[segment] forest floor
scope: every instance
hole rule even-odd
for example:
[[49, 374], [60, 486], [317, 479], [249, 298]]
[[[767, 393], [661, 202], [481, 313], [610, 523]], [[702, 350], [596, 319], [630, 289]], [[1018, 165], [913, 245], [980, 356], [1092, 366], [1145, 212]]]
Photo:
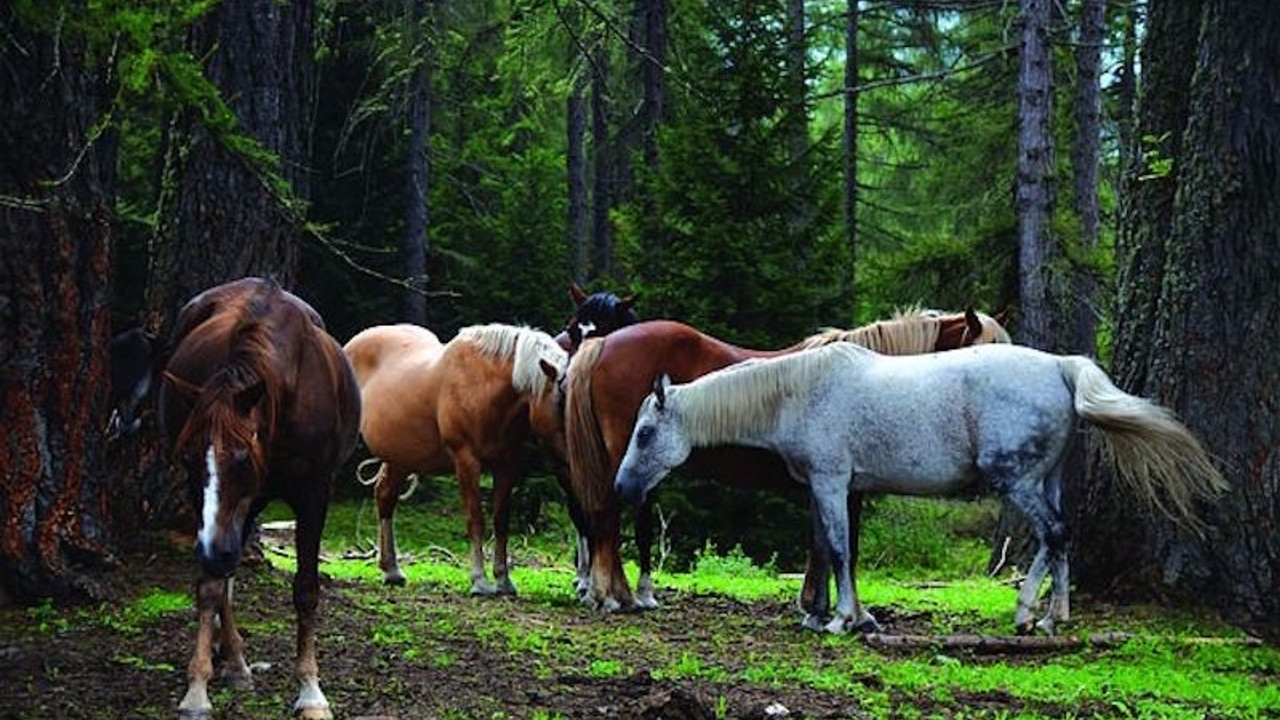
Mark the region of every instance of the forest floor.
[[[384, 587], [370, 559], [326, 562], [319, 637], [322, 684], [338, 718], [368, 720], [452, 719], [747, 718], [1276, 717], [1280, 712], [1280, 652], [1273, 648], [1238, 647], [1241, 635], [1225, 627], [1202, 649], [1148, 642], [1119, 649], [1026, 654], [928, 648], [898, 651], [872, 650], [860, 638], [823, 636], [800, 629], [794, 603], [782, 593], [751, 598], [660, 584], [656, 611], [602, 616], [573, 599], [568, 568], [526, 568], [516, 576], [520, 597], [485, 599], [466, 596], [462, 562], [422, 557], [408, 567], [408, 587]], [[47, 606], [0, 612], [0, 719], [172, 718], [185, 686], [185, 668], [192, 648], [194, 620], [189, 601], [194, 569], [187, 547], [157, 541], [144, 555], [128, 558], [122, 573], [131, 599], [118, 605], [66, 609]], [[261, 663], [250, 691], [213, 685], [214, 718], [287, 718], [296, 690], [291, 667], [294, 628], [288, 569], [262, 563], [238, 572], [237, 611], [251, 663]], [[1012, 589], [1002, 590], [1000, 618], [947, 601], [900, 608], [871, 602], [888, 634], [998, 634], [1012, 608]], [[1096, 630], [1125, 627], [1167, 634], [1170, 624], [1135, 611], [1077, 604], [1079, 625]], [[893, 591], [927, 594], [929, 586], [918, 584]], [[1218, 686], [1221, 698], [1202, 686]]]

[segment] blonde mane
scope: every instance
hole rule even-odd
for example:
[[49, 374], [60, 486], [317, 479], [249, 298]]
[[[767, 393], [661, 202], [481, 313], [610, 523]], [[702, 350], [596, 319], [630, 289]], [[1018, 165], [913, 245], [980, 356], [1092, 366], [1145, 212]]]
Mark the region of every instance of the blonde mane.
[[488, 324], [465, 327], [459, 331], [457, 339], [471, 342], [485, 355], [493, 358], [512, 362], [512, 386], [517, 392], [541, 395], [546, 391], [548, 379], [539, 365], [539, 360], [545, 360], [554, 365], [560, 374], [565, 373], [568, 363], [568, 355], [547, 333], [527, 327], [498, 324]]
[[773, 358], [748, 360], [702, 377], [688, 384], [667, 389], [668, 400], [677, 411], [692, 444], [698, 446], [721, 444], [770, 432], [776, 424], [783, 399], [807, 393], [813, 385], [838, 365], [860, 354], [870, 354], [866, 348], [846, 343], [837, 343]]
[[[911, 355], [932, 352], [937, 344], [943, 319], [954, 315], [931, 309], [923, 309], [916, 306], [897, 310], [891, 319], [879, 321], [853, 329], [828, 328], [801, 341], [796, 347], [800, 349], [811, 349], [837, 342], [849, 342], [888, 355]], [[982, 328], [982, 334], [974, 340], [974, 344], [993, 342], [1010, 343], [1011, 339], [1006, 330], [990, 316], [978, 312]]]

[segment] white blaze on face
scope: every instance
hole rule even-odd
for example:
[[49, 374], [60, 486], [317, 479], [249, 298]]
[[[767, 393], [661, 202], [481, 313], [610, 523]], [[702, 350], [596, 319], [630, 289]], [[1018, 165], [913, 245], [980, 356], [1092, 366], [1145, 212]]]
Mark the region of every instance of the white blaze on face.
[[585, 339], [598, 327], [592, 322], [579, 322], [579, 328], [582, 339]]
[[198, 541], [207, 552], [212, 552], [213, 537], [216, 530], [217, 515], [219, 504], [219, 478], [214, 447], [210, 445], [206, 454], [206, 466], [207, 472], [202, 511], [202, 523], [197, 537]]

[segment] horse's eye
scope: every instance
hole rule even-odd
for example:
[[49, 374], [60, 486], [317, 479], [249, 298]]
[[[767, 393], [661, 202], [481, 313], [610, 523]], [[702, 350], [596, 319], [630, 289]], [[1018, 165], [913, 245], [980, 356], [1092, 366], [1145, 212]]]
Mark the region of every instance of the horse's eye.
[[655, 432], [655, 428], [652, 426], [643, 426], [639, 431], [637, 437], [637, 442], [640, 447], [644, 447], [652, 442]]

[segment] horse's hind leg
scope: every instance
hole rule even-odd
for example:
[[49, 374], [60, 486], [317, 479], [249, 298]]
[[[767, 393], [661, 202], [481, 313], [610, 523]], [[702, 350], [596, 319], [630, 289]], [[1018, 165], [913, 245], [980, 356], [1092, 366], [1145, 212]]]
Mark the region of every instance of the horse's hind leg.
[[493, 519], [495, 538], [493, 565], [493, 571], [496, 593], [502, 595], [517, 595], [517, 590], [509, 576], [508, 544], [510, 519], [510, 502], [513, 489], [519, 478], [519, 474], [509, 466], [494, 470]]
[[213, 644], [215, 619], [226, 599], [226, 579], [202, 577], [196, 583], [195, 595], [198, 618], [198, 624], [195, 650], [188, 667], [188, 688], [178, 707], [180, 715], [185, 718], [205, 718], [213, 711], [208, 695], [208, 684], [213, 675]]
[[380, 468], [375, 487], [375, 497], [377, 505], [379, 521], [379, 566], [384, 574], [384, 583], [388, 585], [401, 586], [405, 585], [406, 579], [398, 564], [398, 551], [394, 530], [394, 516], [408, 471], [404, 469], [384, 462]]
[[[1066, 532], [1059, 512], [1051, 506], [1041, 489], [1039, 483], [1028, 482], [1013, 482], [1008, 497], [1025, 515], [1039, 543], [1037, 552], [1019, 591], [1014, 621], [1016, 633], [1025, 634], [1033, 632], [1038, 627], [1033, 618], [1038, 596], [1052, 557], [1055, 569], [1054, 597], [1063, 599], [1051, 601], [1051, 614], [1037, 625], [1052, 635], [1054, 628], [1053, 614], [1056, 606], [1066, 610], [1066, 561], [1065, 554]], [[1057, 583], [1061, 573], [1061, 586]]]
[[640, 609], [654, 609], [660, 606], [655, 596], [652, 575], [652, 553], [654, 521], [653, 505], [651, 499], [646, 498], [635, 510], [635, 520], [634, 524], [636, 541], [639, 558], [640, 573], [637, 583], [635, 597], [636, 606]]
[[293, 602], [297, 616], [296, 657], [296, 677], [299, 683], [299, 693], [293, 708], [299, 717], [311, 720], [332, 718], [328, 702], [320, 687], [316, 647], [316, 626], [319, 597], [318, 556], [328, 500], [326, 492], [323, 497], [312, 499], [307, 505], [294, 508], [297, 519], [295, 542], [297, 567], [293, 581]]
[[576, 596], [581, 599], [590, 591], [590, 542], [586, 516], [573, 491], [567, 467], [557, 467], [555, 474], [560, 485], [565, 494], [567, 511], [576, 531], [576, 550], [575, 557], [576, 571], [574, 586]]

